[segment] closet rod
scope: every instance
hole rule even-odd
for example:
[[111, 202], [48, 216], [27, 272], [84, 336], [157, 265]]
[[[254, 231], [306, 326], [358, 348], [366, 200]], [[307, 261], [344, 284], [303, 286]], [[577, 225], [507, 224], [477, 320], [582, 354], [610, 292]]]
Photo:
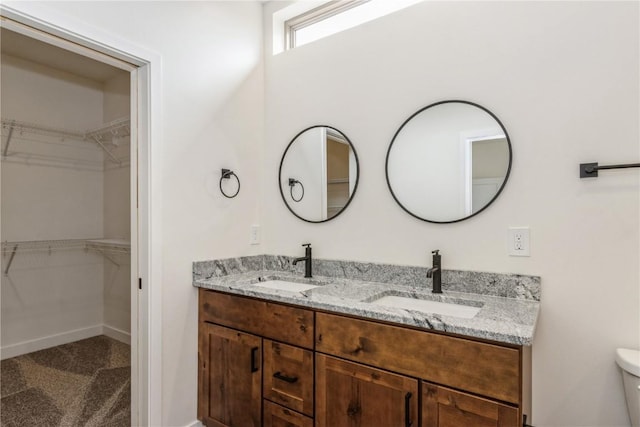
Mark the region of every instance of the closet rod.
[[598, 171], [601, 170], [617, 169], [636, 168], [640, 168], [640, 163], [623, 164], [613, 165], [603, 165], [601, 166], [596, 162], [592, 163], [584, 163], [580, 164], [580, 178], [598, 177]]

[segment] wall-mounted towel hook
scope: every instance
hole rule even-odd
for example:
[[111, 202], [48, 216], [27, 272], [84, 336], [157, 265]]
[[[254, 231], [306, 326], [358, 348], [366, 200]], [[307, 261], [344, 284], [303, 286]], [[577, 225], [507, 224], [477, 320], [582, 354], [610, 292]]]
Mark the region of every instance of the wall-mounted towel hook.
[[[299, 202], [303, 199], [304, 195], [304, 187], [302, 183], [298, 180], [289, 177], [290, 195], [291, 197], [294, 202]], [[300, 185], [301, 190], [301, 194], [299, 198], [297, 200], [294, 196], [293, 193], [293, 189], [296, 184]]]
[[[219, 187], [221, 192], [225, 197], [229, 198], [233, 198], [237, 196], [240, 190], [240, 181], [237, 175], [232, 171], [228, 169], [223, 168], [221, 171], [221, 177], [219, 183]], [[222, 184], [224, 179], [230, 179], [232, 175], [233, 176], [234, 176], [237, 182], [237, 189], [235, 193], [231, 195], [228, 195], [223, 189], [223, 188]]]
[[613, 165], [607, 165], [599, 166], [597, 162], [592, 163], [584, 163], [580, 164], [580, 178], [598, 177], [598, 171], [601, 170], [615, 169], [634, 168], [640, 168], [640, 163], [625, 164]]

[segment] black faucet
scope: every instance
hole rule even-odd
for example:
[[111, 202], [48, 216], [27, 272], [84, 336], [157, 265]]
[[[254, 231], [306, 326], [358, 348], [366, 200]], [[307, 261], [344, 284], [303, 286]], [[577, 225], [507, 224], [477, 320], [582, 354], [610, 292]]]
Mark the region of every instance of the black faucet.
[[300, 261], [305, 261], [305, 278], [312, 278], [312, 251], [311, 244], [304, 244], [301, 246], [305, 247], [305, 256], [303, 257], [297, 258], [293, 260], [293, 265], [295, 265]]
[[439, 250], [432, 251], [433, 257], [433, 267], [427, 270], [426, 277], [429, 278], [433, 278], [433, 288], [432, 293], [438, 293], [438, 294], [442, 293], [441, 284], [441, 273], [442, 269], [441, 260], [441, 255], [439, 255]]

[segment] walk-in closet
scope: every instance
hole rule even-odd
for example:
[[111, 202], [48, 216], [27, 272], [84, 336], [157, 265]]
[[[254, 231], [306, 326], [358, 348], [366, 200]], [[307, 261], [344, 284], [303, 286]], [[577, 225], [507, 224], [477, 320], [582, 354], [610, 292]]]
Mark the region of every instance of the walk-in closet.
[[1, 395], [0, 410], [2, 426], [130, 426], [131, 366], [130, 334], [131, 330], [131, 168], [130, 164], [131, 114], [130, 73], [33, 38], [3, 28], [1, 35], [1, 116], [2, 120], [0, 218], [2, 247], [1, 266]]

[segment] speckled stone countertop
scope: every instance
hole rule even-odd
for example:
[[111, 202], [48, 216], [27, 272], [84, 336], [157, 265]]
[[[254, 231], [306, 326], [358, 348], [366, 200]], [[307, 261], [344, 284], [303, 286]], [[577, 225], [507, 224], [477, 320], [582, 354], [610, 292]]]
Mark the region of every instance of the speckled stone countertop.
[[[339, 313], [358, 316], [374, 320], [379, 320], [518, 345], [531, 345], [539, 312], [540, 290], [540, 277], [532, 276], [448, 270], [442, 272], [442, 294], [431, 294], [431, 280], [426, 278], [427, 268], [317, 259], [313, 260], [313, 279], [304, 279], [303, 263], [292, 266], [293, 257], [265, 255], [209, 261], [193, 262], [193, 286]], [[371, 302], [384, 296], [401, 296], [480, 307], [480, 311], [472, 318], [455, 317], [375, 304]], [[279, 280], [320, 285], [301, 293], [255, 286], [266, 280]]]

